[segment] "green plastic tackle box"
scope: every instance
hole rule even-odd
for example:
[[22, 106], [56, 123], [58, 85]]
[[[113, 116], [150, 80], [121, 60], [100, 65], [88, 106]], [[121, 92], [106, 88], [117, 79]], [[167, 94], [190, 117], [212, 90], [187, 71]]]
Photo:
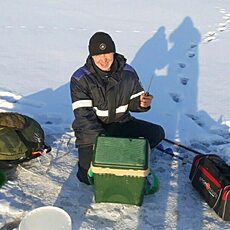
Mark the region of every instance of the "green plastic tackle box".
[[149, 173], [149, 156], [150, 150], [148, 141], [143, 138], [127, 138], [111, 137], [99, 136], [96, 141], [91, 168], [91, 169], [94, 174], [95, 198], [95, 202], [105, 202], [141, 205], [143, 201], [145, 182], [146, 184], [146, 177]]

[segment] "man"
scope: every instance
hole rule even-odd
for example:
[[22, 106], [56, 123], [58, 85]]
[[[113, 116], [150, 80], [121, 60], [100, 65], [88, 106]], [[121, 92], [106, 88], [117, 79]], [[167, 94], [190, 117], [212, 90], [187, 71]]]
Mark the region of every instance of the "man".
[[79, 159], [77, 176], [80, 181], [84, 183], [89, 184], [87, 177], [87, 173], [92, 159], [93, 149], [93, 145], [98, 135], [102, 135], [134, 138], [143, 137], [149, 140], [151, 149], [158, 144], [164, 137], [164, 131], [161, 126], [137, 119], [131, 116], [129, 111], [134, 112], [145, 112], [149, 110], [153, 96], [145, 93], [139, 81], [137, 74], [133, 68], [127, 64], [123, 55], [116, 53], [115, 45], [111, 37], [107, 33], [101, 32], [97, 32], [89, 39], [89, 55], [84, 66], [78, 69], [71, 78], [70, 86], [71, 92], [72, 103], [75, 119], [72, 126], [75, 132], [76, 140], [76, 146], [78, 147]]

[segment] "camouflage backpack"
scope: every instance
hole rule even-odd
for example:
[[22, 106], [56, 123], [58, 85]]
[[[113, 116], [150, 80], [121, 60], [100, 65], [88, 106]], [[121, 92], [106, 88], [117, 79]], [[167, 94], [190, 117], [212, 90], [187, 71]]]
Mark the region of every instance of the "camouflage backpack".
[[52, 149], [45, 144], [44, 139], [44, 132], [42, 128], [38, 122], [31, 118], [27, 116], [16, 113], [5, 112], [7, 113], [0, 113], [0, 166], [6, 164], [17, 164], [31, 159], [40, 156], [43, 152], [48, 152]]

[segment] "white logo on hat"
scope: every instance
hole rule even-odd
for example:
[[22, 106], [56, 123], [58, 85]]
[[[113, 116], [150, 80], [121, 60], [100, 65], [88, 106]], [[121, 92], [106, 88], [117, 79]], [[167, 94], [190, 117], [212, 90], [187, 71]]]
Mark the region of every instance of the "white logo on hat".
[[105, 50], [106, 48], [106, 44], [105, 43], [101, 43], [99, 46], [100, 51], [101, 50]]

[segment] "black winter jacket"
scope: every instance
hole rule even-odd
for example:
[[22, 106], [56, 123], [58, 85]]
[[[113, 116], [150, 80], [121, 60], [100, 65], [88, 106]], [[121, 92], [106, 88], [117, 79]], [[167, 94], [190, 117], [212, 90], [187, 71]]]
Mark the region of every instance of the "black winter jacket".
[[96, 137], [100, 134], [104, 134], [104, 130], [103, 125], [115, 122], [125, 122], [131, 119], [129, 111], [134, 112], [146, 112], [151, 107], [145, 108], [140, 107], [140, 96], [144, 91], [139, 81], [139, 79], [134, 69], [130, 65], [126, 64], [126, 59], [122, 55], [115, 53], [114, 58], [114, 62], [112, 66], [112, 71], [108, 73], [108, 76], [104, 76], [99, 72], [92, 59], [89, 56], [85, 65], [77, 70], [71, 77], [70, 86], [72, 102], [72, 107], [75, 115], [75, 119], [72, 125], [75, 132], [77, 146], [84, 145], [94, 144]]

